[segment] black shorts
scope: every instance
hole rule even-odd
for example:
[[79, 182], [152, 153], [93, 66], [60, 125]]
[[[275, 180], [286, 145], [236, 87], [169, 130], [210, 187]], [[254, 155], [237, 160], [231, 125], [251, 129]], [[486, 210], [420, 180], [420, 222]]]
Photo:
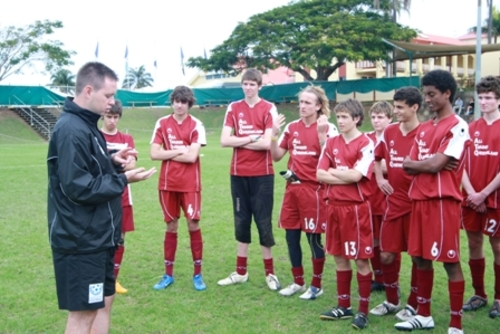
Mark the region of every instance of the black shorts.
[[232, 196], [235, 228], [235, 237], [237, 241], [244, 243], [251, 243], [251, 229], [252, 215], [256, 223], [259, 234], [259, 241], [261, 246], [270, 247], [275, 245], [272, 227], [272, 218], [274, 187], [274, 175], [270, 175], [251, 177], [243, 177], [231, 175], [231, 192]]
[[104, 297], [115, 295], [114, 258], [115, 248], [111, 248], [100, 252], [85, 254], [69, 254], [52, 251], [59, 308], [73, 311], [94, 310], [104, 307]]

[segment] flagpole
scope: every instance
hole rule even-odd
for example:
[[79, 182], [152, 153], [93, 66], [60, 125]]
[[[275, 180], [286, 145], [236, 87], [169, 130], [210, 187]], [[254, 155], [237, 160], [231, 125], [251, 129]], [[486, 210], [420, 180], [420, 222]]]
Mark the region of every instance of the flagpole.
[[128, 44], [126, 45], [125, 56], [125, 72], [126, 88], [130, 90], [130, 84], [128, 78]]

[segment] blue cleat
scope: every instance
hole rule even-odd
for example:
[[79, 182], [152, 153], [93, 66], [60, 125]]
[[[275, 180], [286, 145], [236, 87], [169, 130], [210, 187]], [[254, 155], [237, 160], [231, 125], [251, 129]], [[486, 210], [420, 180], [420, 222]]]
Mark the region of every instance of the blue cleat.
[[195, 290], [200, 291], [206, 290], [206, 286], [204, 282], [201, 274], [199, 274], [194, 276], [193, 277], [193, 283]]
[[166, 288], [175, 282], [173, 277], [166, 274], [165, 274], [159, 282], [154, 286], [154, 290], [161, 290]]

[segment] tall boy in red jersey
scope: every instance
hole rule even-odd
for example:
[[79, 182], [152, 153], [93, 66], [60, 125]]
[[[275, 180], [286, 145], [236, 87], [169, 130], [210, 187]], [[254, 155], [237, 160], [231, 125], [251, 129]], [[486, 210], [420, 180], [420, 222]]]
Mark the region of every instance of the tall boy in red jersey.
[[[135, 150], [134, 140], [132, 136], [118, 131], [117, 125], [123, 114], [123, 107], [121, 101], [115, 99], [115, 103], [108, 112], [103, 115], [103, 125], [101, 129], [107, 144], [107, 151], [114, 152], [127, 148], [131, 148]], [[118, 277], [125, 249], [125, 233], [134, 231], [134, 224], [132, 202], [132, 197], [129, 183], [125, 188], [122, 197], [122, 211], [123, 209], [121, 238], [118, 243], [114, 258], [114, 273], [116, 281], [116, 293], [123, 294], [128, 291], [118, 281]], [[133, 159], [122, 169], [125, 171], [135, 169], [137, 159]]]
[[483, 247], [483, 235], [488, 235], [494, 257], [493, 263], [495, 282], [494, 289], [495, 293], [493, 305], [488, 316], [492, 318], [500, 317], [500, 198], [499, 194], [500, 180], [500, 112], [498, 107], [500, 103], [500, 80], [492, 75], [482, 79], [476, 86], [476, 90], [483, 117], [469, 125], [469, 132], [473, 144], [468, 146], [468, 152], [463, 179], [463, 193], [466, 198], [462, 204], [463, 226], [467, 233], [470, 259], [469, 264], [475, 293], [463, 306], [463, 311], [473, 311], [487, 304], [487, 297], [484, 284], [485, 262]]
[[189, 114], [189, 109], [193, 106], [195, 99], [192, 90], [185, 86], [177, 86], [169, 97], [173, 108], [173, 114], [160, 118], [156, 123], [151, 143], [150, 155], [152, 160], [158, 160], [162, 161], [159, 183], [159, 198], [167, 228], [164, 241], [164, 255], [165, 273], [160, 281], [154, 286], [155, 290], [165, 289], [174, 282], [173, 271], [177, 246], [178, 229], [181, 207], [186, 218], [189, 232], [192, 257], [194, 265], [193, 284], [195, 290], [200, 291], [207, 289], [201, 274], [202, 265], [203, 245], [201, 230], [199, 224], [201, 213], [201, 175], [199, 155], [201, 146], [206, 146], [205, 129], [201, 121]]
[[[375, 149], [375, 162], [374, 169], [377, 183], [379, 188], [387, 197], [387, 206], [383, 219], [380, 232], [381, 261], [386, 295], [386, 300], [370, 311], [371, 314], [379, 316], [397, 313], [395, 317], [401, 321], [409, 320], [416, 314], [417, 302], [417, 267], [413, 262], [411, 280], [411, 291], [405, 308], [401, 310], [399, 283], [400, 253], [407, 250], [412, 202], [408, 196], [408, 191], [414, 176], [408, 174], [403, 170], [402, 165], [405, 157], [410, 154], [420, 124], [418, 120], [417, 113], [422, 103], [422, 94], [416, 87], [402, 87], [394, 93], [394, 112], [398, 122], [387, 126]], [[383, 172], [384, 164], [386, 171], [386, 179]]]
[[235, 236], [238, 244], [237, 251], [236, 270], [227, 277], [218, 281], [218, 285], [223, 286], [247, 282], [248, 278], [247, 266], [248, 250], [251, 240], [251, 223], [253, 217], [257, 226], [264, 265], [266, 283], [269, 289], [276, 291], [280, 288], [279, 280], [275, 274], [271, 247], [275, 245], [272, 227], [272, 218], [274, 187], [274, 172], [270, 150], [273, 120], [277, 115], [276, 107], [271, 103], [259, 97], [258, 92], [262, 85], [262, 75], [257, 69], [248, 69], [242, 76], [242, 87], [245, 97], [244, 99], [230, 104], [227, 110], [221, 135], [221, 147], [233, 147], [233, 154], [230, 170], [231, 193], [233, 201]]
[[[337, 128], [327, 120], [330, 114], [329, 103], [324, 90], [320, 87], [311, 85], [303, 89], [299, 94], [299, 105], [300, 119], [293, 121], [286, 125], [282, 135], [278, 138], [280, 128], [285, 122], [285, 115], [280, 115], [274, 123], [271, 147], [271, 153], [274, 161], [279, 161], [289, 152], [288, 171], [293, 172], [299, 181], [294, 181], [288, 178], [281, 208], [279, 222], [279, 226], [285, 230], [288, 251], [292, 267], [293, 282], [278, 292], [284, 296], [290, 296], [300, 292], [300, 298], [306, 300], [313, 300], [323, 294], [322, 283], [322, 277], [325, 260], [325, 252], [321, 240], [321, 234], [325, 232], [327, 216], [327, 208], [324, 198], [324, 185], [318, 182], [316, 178], [316, 170], [322, 148], [328, 138], [338, 135]], [[312, 258], [313, 277], [308, 289], [304, 279], [304, 269], [302, 261], [302, 250], [300, 240], [303, 231], [306, 235]]]
[[328, 139], [320, 157], [317, 173], [317, 180], [328, 184], [325, 195], [328, 201], [329, 218], [327, 223], [326, 238], [326, 251], [334, 257], [337, 269], [337, 296], [338, 305], [320, 315], [320, 319], [327, 320], [349, 319], [354, 316], [351, 306], [351, 298], [350, 293], [352, 276], [351, 259], [355, 262], [357, 269], [357, 278], [359, 290], [359, 309], [351, 325], [359, 330], [368, 326], [368, 320], [367, 316], [370, 296], [372, 274], [368, 260], [373, 256], [373, 235], [370, 204], [368, 199], [371, 194], [371, 188], [369, 182], [372, 172], [374, 157], [374, 143], [367, 135], [359, 131], [358, 127], [362, 125], [365, 110], [359, 101], [353, 99], [349, 99], [338, 104], [334, 110], [341, 135], [333, 137]]
[[434, 118], [420, 125], [411, 153], [403, 162], [403, 168], [408, 174], [415, 175], [410, 188], [409, 195], [413, 202], [409, 238], [408, 252], [417, 263], [418, 291], [417, 301], [418, 303], [417, 314], [413, 319], [395, 324], [397, 330], [430, 329], [434, 327], [434, 321], [431, 315], [431, 300], [434, 276], [433, 271], [433, 261], [443, 262], [448, 278], [448, 287], [451, 317], [448, 330], [448, 334], [462, 334], [462, 309], [464, 289], [464, 280], [460, 262], [460, 224], [461, 216], [460, 203], [462, 199], [460, 188], [462, 178], [465, 147], [469, 141], [468, 124], [453, 112], [452, 103], [457, 87], [455, 80], [449, 72], [442, 70], [433, 70], [425, 75], [422, 79], [425, 101], [431, 111], [437, 114]]

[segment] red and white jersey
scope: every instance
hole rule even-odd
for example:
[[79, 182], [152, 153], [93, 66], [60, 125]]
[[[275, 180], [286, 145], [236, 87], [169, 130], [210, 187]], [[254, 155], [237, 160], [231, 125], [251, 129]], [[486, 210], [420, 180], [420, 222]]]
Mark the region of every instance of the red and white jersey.
[[[128, 147], [135, 148], [133, 137], [127, 134], [122, 133], [118, 131], [117, 133], [112, 135], [102, 132], [103, 135], [106, 141], [108, 153], [110, 151], [118, 151], [124, 149]], [[131, 191], [130, 184], [127, 184], [122, 195], [122, 207], [132, 206], [132, 196]]]
[[[196, 143], [202, 146], [206, 146], [206, 138], [205, 129], [201, 121], [190, 115], [180, 123], [171, 115], [159, 119], [156, 123], [151, 143], [159, 144], [166, 150], [180, 149], [189, 147], [191, 144]], [[201, 191], [201, 178], [200, 161], [198, 157], [194, 163], [184, 163], [171, 160], [165, 160], [162, 162], [158, 188], [160, 190], [182, 192], [196, 192]]]
[[441, 120], [435, 124], [433, 119], [421, 124], [415, 138], [414, 144], [411, 150], [410, 156], [412, 160], [422, 161], [431, 158], [438, 152], [461, 161], [459, 165], [455, 170], [450, 171], [443, 169], [437, 173], [422, 173], [415, 175], [409, 190], [409, 197], [413, 200], [422, 200], [452, 198], [462, 202], [462, 195], [460, 191], [464, 165], [464, 153], [469, 140], [468, 124], [460, 117], [456, 115], [452, 115]]
[[[493, 122], [489, 126], [484, 119], [481, 118], [469, 124], [469, 132], [471, 139], [471, 144], [467, 146], [467, 154], [465, 166], [467, 172], [471, 183], [474, 189], [478, 192], [485, 188], [496, 176], [500, 171], [500, 119]], [[496, 209], [500, 208], [500, 196], [498, 188], [486, 198], [485, 203], [487, 207]], [[468, 194], [463, 191], [464, 197]]]
[[419, 126], [404, 136], [400, 129], [400, 123], [395, 123], [387, 126], [375, 148], [375, 161], [385, 160], [387, 171], [387, 179], [394, 191], [391, 195], [387, 196], [387, 207], [384, 220], [393, 220], [406, 214], [411, 212], [412, 204], [410, 199], [408, 193], [413, 177], [405, 172], [402, 167], [405, 157], [409, 155], [415, 141], [415, 137], [418, 132]]
[[[369, 199], [371, 206], [372, 215], [384, 215], [386, 208], [386, 195], [379, 189], [374, 173], [370, 179], [370, 185], [372, 190], [372, 194]], [[375, 131], [366, 133], [368, 137], [374, 142], [376, 147], [380, 139], [381, 138], [377, 138]]]
[[[318, 138], [317, 121], [307, 127], [301, 118], [286, 125], [284, 130], [278, 141], [278, 147], [285, 149], [289, 152], [288, 169], [294, 171], [298, 178], [303, 182], [311, 182], [318, 183], [316, 176], [316, 172], [321, 151], [321, 147]], [[338, 135], [337, 129], [334, 124], [328, 123], [327, 138]]]
[[353, 169], [358, 171], [364, 176], [359, 182], [346, 185], [328, 185], [324, 196], [330, 201], [338, 201], [361, 202], [367, 201], [372, 192], [369, 182], [373, 170], [374, 152], [374, 143], [366, 134], [362, 134], [348, 143], [346, 143], [343, 136], [339, 135], [328, 139], [322, 152], [319, 161], [318, 168], [326, 171], [330, 168], [345, 170]]
[[[273, 122], [273, 118], [277, 116], [277, 111], [275, 105], [263, 99], [262, 99], [251, 108], [244, 99], [230, 104], [227, 109], [224, 121], [224, 125], [234, 129], [234, 136], [241, 137], [252, 135], [259, 135], [263, 136], [267, 129], [272, 129]], [[273, 175], [274, 173], [270, 150], [250, 150], [243, 147], [234, 147], [233, 152], [230, 174], [237, 176], [254, 176]]]

